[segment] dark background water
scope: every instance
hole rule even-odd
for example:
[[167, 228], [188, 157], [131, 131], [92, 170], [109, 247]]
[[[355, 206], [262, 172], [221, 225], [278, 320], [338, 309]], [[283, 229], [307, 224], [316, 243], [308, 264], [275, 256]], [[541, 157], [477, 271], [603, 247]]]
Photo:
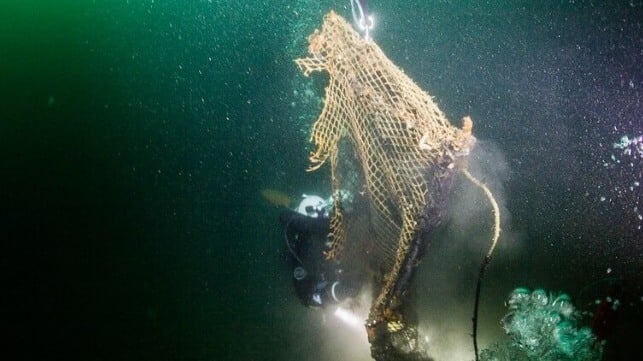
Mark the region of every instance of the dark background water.
[[[90, 2], [86, 1], [7, 1], [0, 8], [0, 219], [3, 334], [22, 360], [48, 356], [96, 359], [325, 359], [318, 349], [333, 347], [304, 325], [310, 311], [298, 305], [290, 289], [289, 276], [283, 266], [281, 233], [276, 221], [278, 210], [259, 197], [262, 188], [275, 188], [296, 196], [304, 192], [328, 192], [326, 173], [305, 173], [310, 146], [293, 109], [293, 82], [300, 82], [291, 57], [306, 54], [302, 41], [331, 7], [348, 17], [347, 2], [301, 2], [151, 1]], [[507, 211], [504, 242], [488, 274], [485, 310], [489, 330], [497, 326], [505, 294], [518, 285], [568, 291], [583, 304], [601, 296], [608, 278], [617, 278], [625, 287], [625, 305], [608, 352], [609, 359], [633, 359], [640, 334], [643, 242], [640, 228], [641, 191], [632, 182], [643, 180], [641, 158], [625, 158], [611, 147], [622, 135], [635, 136], [643, 133], [641, 100], [643, 47], [641, 1], [497, 2], [464, 5], [451, 2], [372, 2], [378, 26], [372, 35], [388, 55], [437, 100], [452, 120], [470, 113], [476, 122], [475, 134], [494, 156], [482, 159]], [[474, 213], [470, 231], [453, 229], [461, 223], [453, 222], [419, 270], [429, 315], [435, 305], [463, 301], [462, 318], [467, 319], [475, 272], [488, 231], [483, 212]], [[443, 290], [433, 278], [459, 284], [456, 290]], [[454, 268], [430, 266], [439, 263], [440, 251]], [[464, 238], [477, 234], [481, 241], [468, 244]], [[314, 23], [301, 22], [304, 13], [315, 18]]]

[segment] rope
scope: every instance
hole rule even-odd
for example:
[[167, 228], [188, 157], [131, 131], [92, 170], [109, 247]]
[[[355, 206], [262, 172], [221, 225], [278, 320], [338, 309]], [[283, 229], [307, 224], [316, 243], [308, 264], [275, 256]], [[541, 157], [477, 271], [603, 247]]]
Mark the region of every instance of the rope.
[[467, 169], [462, 169], [463, 174], [474, 184], [483, 190], [489, 201], [492, 207], [494, 217], [493, 236], [491, 245], [480, 267], [477, 282], [475, 294], [474, 312], [472, 320], [473, 324], [473, 331], [472, 335], [473, 339], [475, 356], [475, 360], [479, 361], [477, 338], [477, 325], [480, 295], [483, 276], [485, 271], [491, 260], [492, 255], [494, 251], [498, 241], [500, 233], [500, 214], [498, 205], [493, 195], [486, 185], [482, 183], [470, 174]]

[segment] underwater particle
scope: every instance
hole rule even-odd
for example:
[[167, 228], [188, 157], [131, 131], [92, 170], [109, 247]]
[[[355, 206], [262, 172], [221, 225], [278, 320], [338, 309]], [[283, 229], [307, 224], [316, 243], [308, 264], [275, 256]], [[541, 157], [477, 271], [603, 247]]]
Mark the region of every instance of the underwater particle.
[[54, 105], [55, 101], [55, 99], [53, 95], [51, 95], [48, 97], [47, 104], [50, 107]]
[[643, 223], [643, 217], [638, 210], [640, 209], [640, 203], [643, 198], [639, 188], [643, 174], [643, 134], [634, 136], [625, 134], [616, 139], [619, 139], [612, 143], [613, 151], [609, 153], [609, 159], [602, 161], [603, 166], [608, 170], [609, 175], [604, 186], [600, 186], [602, 191], [607, 190], [609, 194], [600, 195], [601, 202], [609, 200], [610, 205], [620, 206], [625, 211], [632, 213], [631, 224], [634, 229], [640, 230]]

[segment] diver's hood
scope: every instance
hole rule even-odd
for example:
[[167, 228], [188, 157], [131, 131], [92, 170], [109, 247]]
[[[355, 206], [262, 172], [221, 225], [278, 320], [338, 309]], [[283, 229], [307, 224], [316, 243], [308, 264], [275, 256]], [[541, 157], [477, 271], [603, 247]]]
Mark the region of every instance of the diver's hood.
[[308, 195], [304, 194], [302, 200], [296, 209], [297, 212], [308, 217], [317, 218], [320, 214], [324, 214], [327, 210], [328, 203], [322, 198], [318, 196], [314, 195]]

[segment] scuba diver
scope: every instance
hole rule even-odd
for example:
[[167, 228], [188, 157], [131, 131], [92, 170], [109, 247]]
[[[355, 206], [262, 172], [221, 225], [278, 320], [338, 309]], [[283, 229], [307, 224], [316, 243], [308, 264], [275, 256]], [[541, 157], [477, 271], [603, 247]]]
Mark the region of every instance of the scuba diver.
[[302, 200], [295, 210], [288, 209], [280, 214], [280, 222], [283, 228], [285, 243], [288, 254], [288, 261], [292, 274], [292, 279], [296, 295], [304, 305], [312, 307], [325, 307], [332, 304], [338, 304], [356, 295], [361, 285], [353, 275], [336, 262], [325, 258], [324, 251], [328, 245], [328, 238], [330, 226], [330, 213], [332, 209], [332, 199], [327, 201], [318, 196], [310, 195], [304, 195]]

